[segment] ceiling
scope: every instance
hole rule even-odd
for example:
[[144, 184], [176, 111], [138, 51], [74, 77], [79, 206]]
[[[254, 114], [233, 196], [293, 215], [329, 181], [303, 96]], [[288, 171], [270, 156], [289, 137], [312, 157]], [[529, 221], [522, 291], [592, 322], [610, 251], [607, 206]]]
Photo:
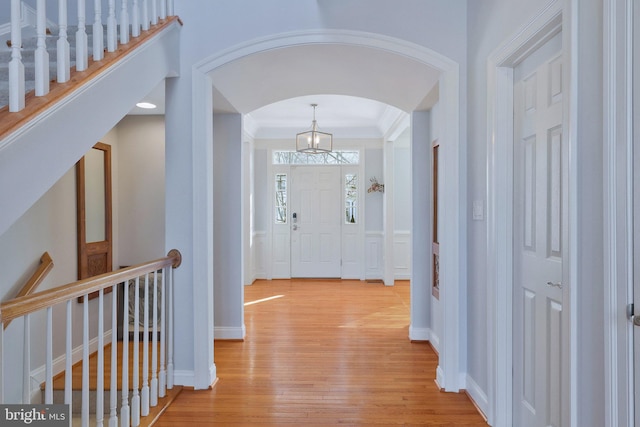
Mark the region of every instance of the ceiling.
[[[269, 138], [290, 137], [293, 133], [306, 130], [310, 127], [313, 114], [312, 103], [317, 103], [316, 117], [320, 130], [330, 132], [339, 137], [381, 137], [392, 124], [408, 112], [427, 108], [428, 95], [437, 87], [438, 71], [416, 60], [380, 49], [358, 46], [331, 44], [314, 44], [275, 49], [243, 57], [223, 65], [210, 72], [212, 82], [214, 111], [221, 113], [230, 112], [244, 114], [245, 126], [256, 138]], [[133, 109], [129, 114], [164, 114], [164, 83], [143, 100], [156, 103], [159, 108], [154, 110]]]

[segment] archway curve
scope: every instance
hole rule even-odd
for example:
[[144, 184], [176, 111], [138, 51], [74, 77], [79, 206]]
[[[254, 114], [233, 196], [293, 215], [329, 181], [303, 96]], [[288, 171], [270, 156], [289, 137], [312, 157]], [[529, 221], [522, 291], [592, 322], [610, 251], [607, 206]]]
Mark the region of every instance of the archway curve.
[[[197, 345], [194, 363], [195, 377], [212, 379], [211, 363], [213, 350], [213, 268], [210, 261], [213, 257], [213, 227], [211, 223], [213, 207], [213, 123], [212, 81], [209, 73], [220, 66], [250, 55], [277, 49], [305, 45], [328, 43], [378, 49], [403, 57], [411, 58], [441, 72], [439, 84], [440, 104], [443, 120], [440, 136], [443, 171], [443, 208], [448, 214], [443, 220], [443, 238], [440, 251], [440, 279], [443, 284], [440, 293], [443, 316], [443, 331], [440, 340], [440, 357], [438, 371], [438, 382], [446, 391], [459, 391], [464, 385], [460, 367], [466, 364], [460, 351], [466, 338], [466, 326], [462, 319], [461, 310], [466, 304], [466, 287], [464, 243], [466, 239], [466, 223], [463, 213], [466, 209], [466, 175], [463, 143], [460, 138], [461, 118], [460, 76], [458, 63], [426, 47], [375, 33], [327, 29], [276, 34], [242, 43], [197, 63], [192, 70], [192, 136], [193, 182], [193, 238], [194, 250], [193, 281], [194, 301], [207, 301], [210, 313], [201, 313], [194, 323], [196, 342], [203, 339], [203, 345]], [[424, 263], [414, 263], [414, 271]], [[414, 306], [410, 323], [414, 324]], [[431, 245], [426, 241], [413, 244]]]

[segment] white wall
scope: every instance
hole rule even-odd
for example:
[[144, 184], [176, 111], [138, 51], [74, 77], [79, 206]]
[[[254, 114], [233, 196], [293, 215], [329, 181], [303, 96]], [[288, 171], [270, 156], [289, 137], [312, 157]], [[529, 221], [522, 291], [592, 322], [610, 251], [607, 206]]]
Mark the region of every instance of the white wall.
[[214, 231], [214, 257], [212, 261], [214, 266], [214, 313], [215, 335], [216, 339], [244, 339], [244, 315], [243, 306], [244, 300], [242, 258], [242, 224], [243, 216], [240, 208], [241, 204], [242, 162], [242, 129], [241, 116], [237, 114], [215, 114], [214, 119], [214, 199], [223, 202], [215, 204], [213, 217]]
[[394, 245], [393, 249], [394, 269], [394, 276], [396, 280], [408, 280], [411, 276], [411, 241], [412, 233], [411, 196], [412, 192], [411, 159], [411, 133], [409, 128], [393, 142], [394, 153], [393, 154], [393, 198], [394, 220]]
[[432, 196], [431, 151], [430, 112], [413, 112], [412, 117], [411, 169], [412, 175], [412, 216], [413, 230], [412, 249], [413, 253], [411, 299], [411, 315], [410, 338], [414, 340], [430, 340], [432, 269], [431, 257], [432, 251], [431, 244], [425, 245], [423, 241], [432, 242], [432, 214], [431, 210]]
[[[126, 116], [117, 126], [118, 144], [118, 169], [119, 189], [118, 206], [120, 229], [119, 249], [120, 253], [119, 265], [128, 266], [166, 256], [164, 235], [165, 223], [165, 199], [164, 195], [165, 181], [165, 152], [164, 117], [156, 115]], [[118, 267], [114, 262], [114, 267]]]
[[[573, 274], [571, 312], [571, 337], [565, 338], [577, 344], [571, 357], [574, 368], [575, 392], [563, 405], [572, 405], [573, 425], [605, 425], [603, 388], [604, 378], [603, 332], [602, 203], [602, 15], [603, 7], [601, 0], [561, 1], [562, 6], [571, 5], [571, 23], [577, 27], [562, 29], [570, 35], [563, 40], [571, 40], [571, 57], [565, 59], [574, 80], [566, 83], [571, 93], [568, 101], [572, 121], [567, 124], [570, 142], [576, 149], [571, 157], [569, 174], [575, 186], [570, 188], [571, 209], [576, 215], [570, 219], [575, 246], [568, 260]], [[468, 145], [468, 201], [485, 200], [487, 192], [487, 147], [489, 143], [487, 132], [487, 75], [487, 57], [550, 2], [543, 0], [487, 0], [468, 3]], [[473, 221], [467, 211], [468, 243], [468, 297], [467, 302], [468, 352], [468, 378], [482, 391], [488, 391], [491, 383], [488, 355], [494, 350], [488, 348], [487, 275], [487, 225], [485, 221]]]
[[[383, 277], [384, 267], [383, 259], [384, 255], [384, 239], [383, 204], [385, 193], [373, 192], [364, 194], [366, 203], [365, 210], [365, 277], [368, 279], [379, 279]], [[366, 149], [364, 154], [365, 164], [365, 185], [371, 185], [368, 181], [371, 177], [376, 177], [380, 183], [384, 183], [383, 161], [384, 151], [382, 148]]]
[[[467, 184], [468, 200], [486, 200], [487, 125], [487, 75], [486, 71], [489, 54], [504, 40], [545, 4], [545, 0], [528, 1], [524, 0], [489, 0], [481, 2], [469, 2], [468, 21], [468, 50], [469, 54], [468, 107]], [[468, 288], [467, 320], [468, 332], [468, 352], [475, 356], [469, 358], [467, 372], [479, 387], [486, 392], [489, 384], [487, 375], [488, 369], [487, 303], [486, 264], [487, 232], [486, 221], [473, 221], [467, 212], [468, 238]]]
[[267, 278], [267, 263], [269, 250], [266, 246], [268, 240], [267, 235], [268, 226], [270, 219], [269, 213], [272, 208], [271, 200], [268, 195], [270, 194], [268, 187], [270, 180], [266, 179], [267, 175], [268, 150], [255, 148], [253, 159], [253, 200], [254, 204], [253, 215], [253, 250], [251, 255], [253, 262], [253, 279], [263, 278]]
[[[63, 285], [78, 280], [77, 269], [76, 183], [74, 166], [56, 183], [17, 221], [0, 237], [0, 269], [3, 279], [0, 283], [0, 300], [5, 301], [13, 298], [37, 268], [40, 258], [46, 250], [53, 259], [54, 267], [37, 290], [44, 290]], [[3, 353], [9, 359], [5, 361], [5, 384], [6, 402], [20, 402], [22, 397], [22, 341], [23, 321], [19, 319], [10, 324], [6, 331], [4, 344], [6, 349], [19, 349], [19, 351], [10, 351]], [[37, 376], [44, 364], [45, 325], [46, 319], [44, 311], [31, 315], [31, 371]], [[117, 182], [117, 134], [112, 131], [99, 141], [112, 146], [112, 163], [113, 183]], [[64, 331], [66, 320], [64, 306], [56, 306], [53, 311], [54, 325], [54, 333]], [[117, 250], [118, 234], [117, 209], [114, 209], [113, 222], [113, 263], [117, 264], [119, 255]], [[54, 359], [64, 354], [65, 348], [64, 338], [54, 338], [53, 347]], [[110, 325], [111, 313], [110, 294], [105, 295], [105, 323]], [[74, 324], [82, 317], [82, 305], [73, 301], [72, 305]], [[82, 329], [75, 327], [73, 333], [73, 347], [79, 346], [82, 342]], [[97, 334], [97, 316], [91, 316], [90, 321], [91, 339]], [[97, 298], [89, 302], [90, 313], [97, 313]], [[113, 199], [116, 200], [117, 190], [114, 185]], [[20, 384], [20, 387], [7, 387], [7, 384]]]

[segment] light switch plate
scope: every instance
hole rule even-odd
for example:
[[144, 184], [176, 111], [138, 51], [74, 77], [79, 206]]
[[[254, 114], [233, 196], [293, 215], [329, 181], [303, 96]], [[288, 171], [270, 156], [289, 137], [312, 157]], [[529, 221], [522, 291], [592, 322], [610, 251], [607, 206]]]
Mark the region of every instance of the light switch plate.
[[480, 221], [484, 220], [484, 210], [483, 201], [481, 200], [475, 200], [477, 201], [473, 201], [472, 214], [472, 219], [476, 221]]

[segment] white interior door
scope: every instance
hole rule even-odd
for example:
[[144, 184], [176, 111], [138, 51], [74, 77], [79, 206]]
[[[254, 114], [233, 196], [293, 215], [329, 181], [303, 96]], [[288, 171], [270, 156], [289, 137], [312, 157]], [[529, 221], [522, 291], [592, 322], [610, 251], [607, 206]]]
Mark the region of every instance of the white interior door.
[[[563, 222], [562, 199], [568, 195], [563, 186], [562, 173], [566, 159], [562, 155], [563, 134], [562, 123], [562, 59], [552, 42], [528, 58], [515, 70], [514, 101], [514, 220], [513, 227], [514, 345], [513, 353], [514, 373], [514, 425], [525, 427], [536, 426], [560, 426], [563, 401], [561, 389], [563, 301], [562, 288], [562, 226]], [[551, 51], [556, 55], [547, 55]]]
[[341, 221], [343, 213], [342, 209], [341, 172], [340, 166], [300, 166], [292, 167], [291, 198], [291, 277], [330, 278], [341, 278]]

